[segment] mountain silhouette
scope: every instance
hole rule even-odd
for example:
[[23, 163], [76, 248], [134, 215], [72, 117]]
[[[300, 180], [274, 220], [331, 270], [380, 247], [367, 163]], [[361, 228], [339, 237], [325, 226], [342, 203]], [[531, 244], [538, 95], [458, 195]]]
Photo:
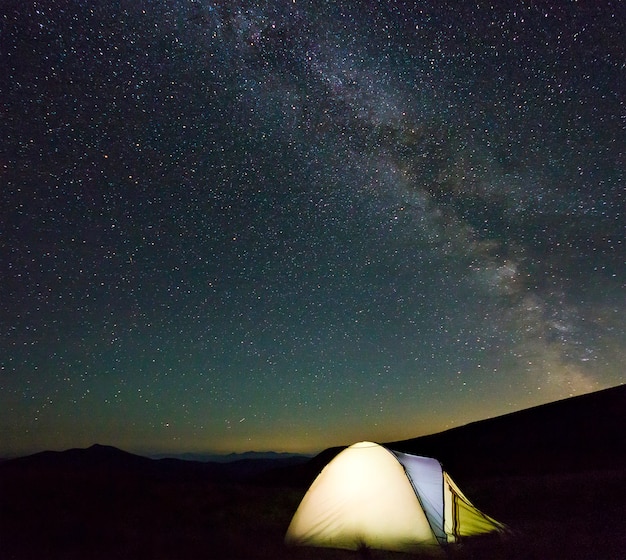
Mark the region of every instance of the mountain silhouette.
[[[246, 459], [221, 464], [174, 459], [149, 459], [110, 446], [94, 445], [86, 449], [71, 449], [59, 452], [48, 451], [0, 463], [0, 557], [13, 560], [89, 558], [93, 560], [159, 558], [292, 558], [294, 553], [283, 548], [283, 534], [308, 484], [343, 447], [329, 448], [312, 458]], [[623, 520], [626, 463], [623, 428], [626, 417], [626, 385], [471, 424], [438, 434], [390, 443], [391, 448], [437, 457], [479, 509], [512, 527], [511, 541], [494, 545], [478, 542], [464, 544], [464, 558], [624, 558], [626, 535], [614, 529]]]
[[[626, 423], [626, 384], [611, 388], [538, 406], [501, 416], [475, 422], [435, 434], [397, 441], [381, 443], [391, 449], [438, 459], [456, 479], [481, 478], [496, 475], [532, 475], [554, 473], [570, 473], [586, 471], [623, 469], [626, 464], [626, 436], [623, 427]], [[319, 473], [346, 446], [339, 446], [326, 449], [306, 463], [277, 469], [260, 477], [269, 483], [290, 484], [296, 486], [308, 486]]]
[[555, 472], [570, 472], [622, 468], [626, 463], [626, 435], [623, 427], [626, 423], [626, 384], [596, 392], [562, 400], [486, 420], [475, 422], [437, 434], [388, 443], [391, 449], [438, 458], [449, 469], [470, 476], [483, 476], [497, 474], [535, 474]]

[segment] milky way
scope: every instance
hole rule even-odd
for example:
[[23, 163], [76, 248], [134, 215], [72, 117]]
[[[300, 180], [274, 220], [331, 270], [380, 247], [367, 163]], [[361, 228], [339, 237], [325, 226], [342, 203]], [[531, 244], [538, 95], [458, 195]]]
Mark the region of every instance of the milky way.
[[625, 11], [618, 3], [468, 2], [305, 2], [290, 0], [246, 3], [170, 0], [162, 2], [4, 2], [1, 10], [1, 242], [0, 455], [105, 443], [136, 451], [316, 450], [361, 439], [396, 440], [623, 383], [626, 341], [626, 276], [624, 160]]

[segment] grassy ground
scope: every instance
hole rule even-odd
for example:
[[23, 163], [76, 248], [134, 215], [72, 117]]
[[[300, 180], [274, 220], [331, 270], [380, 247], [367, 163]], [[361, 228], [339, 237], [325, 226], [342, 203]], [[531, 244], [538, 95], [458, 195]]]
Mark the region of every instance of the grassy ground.
[[[350, 560], [358, 558], [357, 553], [328, 549], [284, 548], [283, 535], [304, 491], [290, 488], [210, 484], [197, 481], [162, 482], [120, 479], [97, 480], [75, 477], [66, 480], [41, 476], [28, 478], [3, 480], [0, 489], [0, 558], [10, 560], [53, 559], [151, 559], [155, 560], [228, 559]], [[468, 481], [462, 487], [479, 507], [511, 528], [506, 536], [468, 541], [460, 548], [447, 552], [450, 558], [483, 560], [584, 559], [624, 560], [626, 556], [626, 471]], [[406, 559], [418, 556], [372, 550], [371, 559]]]

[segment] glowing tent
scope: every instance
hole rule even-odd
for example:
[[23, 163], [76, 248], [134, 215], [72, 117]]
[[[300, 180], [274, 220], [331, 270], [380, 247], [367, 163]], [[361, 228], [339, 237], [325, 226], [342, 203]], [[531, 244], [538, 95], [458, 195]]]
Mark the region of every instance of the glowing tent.
[[437, 460], [393, 451], [375, 443], [363, 442], [353, 445], [338, 454], [320, 473], [303, 498], [292, 520], [285, 537], [286, 544], [338, 548], [356, 550], [367, 548], [409, 552], [429, 552], [434, 555], [442, 554], [441, 545], [452, 543], [463, 537], [503, 530], [505, 526], [480, 512], [462, 493]]

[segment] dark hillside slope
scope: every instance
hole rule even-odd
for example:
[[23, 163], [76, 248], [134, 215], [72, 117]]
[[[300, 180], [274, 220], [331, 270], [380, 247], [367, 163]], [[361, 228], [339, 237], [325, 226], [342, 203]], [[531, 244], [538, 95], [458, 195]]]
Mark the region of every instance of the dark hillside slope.
[[[594, 560], [598, 558], [617, 560], [626, 559], [626, 532], [623, 528], [626, 515], [626, 443], [624, 433], [626, 422], [626, 385], [609, 389], [470, 424], [437, 434], [384, 444], [392, 449], [438, 458], [468, 498], [482, 511], [507, 525], [509, 531], [500, 539], [468, 539], [451, 557], [462, 559], [521, 560], [544, 558], [554, 560]], [[344, 448], [328, 448], [306, 464], [272, 473], [273, 480], [297, 486], [302, 494], [326, 464]]]
[[390, 448], [438, 458], [472, 502], [484, 512], [507, 524], [512, 533], [501, 544], [501, 549], [483, 546], [480, 540], [466, 543], [465, 557], [516, 560], [535, 558], [578, 560], [626, 559], [626, 500], [626, 442], [624, 431], [626, 424], [626, 385], [544, 405], [464, 426], [437, 434], [388, 444]]
[[440, 460], [450, 472], [469, 477], [499, 475], [527, 475], [621, 469], [626, 468], [626, 384], [597, 392], [555, 402], [494, 418], [469, 424], [437, 434], [385, 444], [391, 449], [434, 457]]
[[[382, 444], [394, 450], [437, 458], [453, 476], [469, 479], [496, 476], [549, 474], [604, 470], [626, 469], [626, 389], [626, 385], [612, 388], [527, 409], [506, 415], [476, 422], [436, 434]], [[288, 466], [265, 473], [260, 477], [265, 483], [307, 487], [319, 473], [344, 447], [334, 447], [325, 450], [306, 463], [294, 467]]]

